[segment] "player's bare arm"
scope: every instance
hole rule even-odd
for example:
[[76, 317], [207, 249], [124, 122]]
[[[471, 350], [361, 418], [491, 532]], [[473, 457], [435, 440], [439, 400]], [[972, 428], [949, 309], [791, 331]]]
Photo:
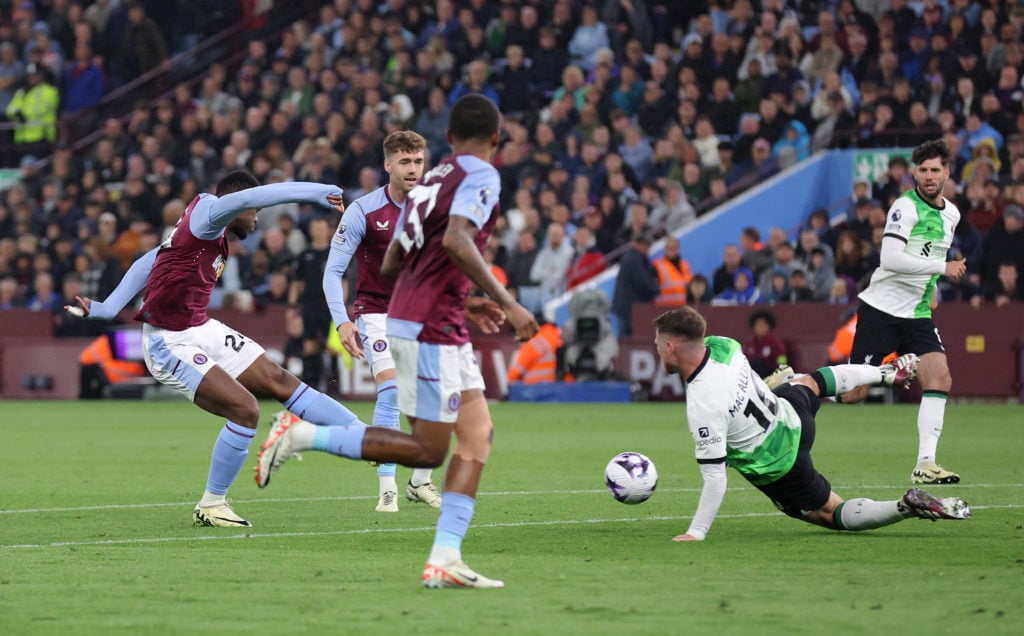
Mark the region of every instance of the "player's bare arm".
[[452, 215], [450, 219], [442, 243], [451, 258], [479, 289], [496, 302], [504, 311], [518, 338], [524, 340], [531, 338], [539, 329], [536, 318], [513, 298], [506, 288], [494, 277], [474, 241], [478, 228], [467, 218]]

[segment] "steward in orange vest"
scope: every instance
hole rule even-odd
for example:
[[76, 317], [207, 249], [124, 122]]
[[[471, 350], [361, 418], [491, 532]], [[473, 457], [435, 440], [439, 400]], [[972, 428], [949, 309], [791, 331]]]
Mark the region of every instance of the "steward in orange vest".
[[536, 335], [520, 346], [508, 371], [508, 382], [522, 382], [528, 384], [556, 381], [557, 350], [563, 345], [560, 329], [555, 325], [550, 323], [543, 323]]
[[662, 257], [653, 261], [658, 274], [660, 289], [660, 294], [655, 300], [655, 304], [662, 306], [678, 307], [686, 304], [687, 294], [687, 286], [693, 277], [688, 261], [680, 258], [679, 241], [675, 238], [667, 238], [665, 245], [665, 251]]
[[80, 355], [79, 359], [80, 365], [98, 365], [109, 382], [113, 384], [137, 378], [147, 376], [147, 371], [144, 363], [125, 360], [119, 360], [115, 358], [111, 349], [108, 336], [104, 335], [96, 339], [85, 348]]

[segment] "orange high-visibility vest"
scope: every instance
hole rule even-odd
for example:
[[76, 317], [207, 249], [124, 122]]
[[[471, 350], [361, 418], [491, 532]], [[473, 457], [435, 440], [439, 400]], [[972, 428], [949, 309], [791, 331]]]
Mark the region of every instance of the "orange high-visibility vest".
[[[831, 364], [839, 364], [848, 362], [851, 353], [857, 325], [857, 314], [855, 313], [836, 333], [835, 337], [828, 349], [828, 357]], [[886, 364], [896, 358], [896, 352], [890, 352], [877, 364]]]
[[687, 294], [686, 288], [693, 276], [688, 261], [680, 258], [678, 267], [667, 258], [663, 257], [653, 261], [658, 273], [661, 291], [654, 303], [661, 306], [682, 306], [686, 304]]
[[521, 382], [529, 384], [544, 382], [554, 382], [556, 378], [556, 350], [562, 346], [561, 330], [553, 324], [546, 324], [541, 326], [537, 334], [521, 346], [517, 352], [508, 373], [509, 382]]
[[835, 337], [828, 349], [828, 357], [830, 362], [834, 364], [845, 363], [848, 361], [851, 352], [857, 325], [857, 314], [855, 313], [836, 333]]
[[99, 365], [110, 383], [114, 384], [145, 376], [147, 372], [144, 363], [116, 359], [111, 351], [108, 336], [100, 336], [86, 347], [79, 356], [80, 365]]

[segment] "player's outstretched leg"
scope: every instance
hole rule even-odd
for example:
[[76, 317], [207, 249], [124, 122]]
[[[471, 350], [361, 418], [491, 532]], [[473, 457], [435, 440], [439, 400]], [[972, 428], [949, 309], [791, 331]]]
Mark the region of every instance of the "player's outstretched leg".
[[909, 518], [963, 520], [971, 518], [971, 512], [967, 503], [958, 498], [937, 498], [917, 488], [911, 488], [897, 501], [877, 501], [866, 498], [855, 498], [839, 503], [833, 514], [834, 527], [838, 529], [856, 531], [875, 529], [903, 521]]

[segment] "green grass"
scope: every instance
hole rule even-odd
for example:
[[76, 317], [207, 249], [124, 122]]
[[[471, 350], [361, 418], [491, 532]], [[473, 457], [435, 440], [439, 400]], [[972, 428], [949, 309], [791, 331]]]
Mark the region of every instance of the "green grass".
[[[1021, 633], [1024, 629], [1023, 407], [1018, 406], [950, 405], [940, 458], [964, 476], [964, 484], [934, 489], [966, 497], [976, 512], [971, 521], [934, 523], [914, 520], [865, 534], [832, 532], [782, 517], [761, 494], [730, 471], [730, 490], [707, 542], [676, 544], [670, 538], [686, 530], [701, 487], [681, 404], [575, 405], [495, 405], [496, 440], [464, 551], [470, 564], [509, 586], [501, 591], [429, 591], [419, 587], [419, 574], [433, 535], [434, 511], [403, 501], [398, 515], [375, 514], [376, 475], [369, 466], [310, 452], [303, 463], [288, 463], [267, 490], [257, 490], [250, 475], [255, 451], [231, 493], [235, 509], [255, 524], [252, 529], [191, 528], [191, 508], [201, 492], [219, 421], [184, 402], [5, 402], [0, 427], [4, 458], [0, 474], [0, 624], [5, 634], [201, 634], [219, 632], [273, 634], [485, 634], [862, 634]], [[916, 408], [908, 405], [825, 406], [819, 416], [815, 461], [840, 495], [895, 499], [906, 489], [916, 445]], [[621, 450], [640, 450], [655, 460], [661, 477], [657, 494], [641, 506], [615, 503], [602, 486], [602, 466]], [[373, 405], [356, 403], [353, 408], [367, 418]]]

